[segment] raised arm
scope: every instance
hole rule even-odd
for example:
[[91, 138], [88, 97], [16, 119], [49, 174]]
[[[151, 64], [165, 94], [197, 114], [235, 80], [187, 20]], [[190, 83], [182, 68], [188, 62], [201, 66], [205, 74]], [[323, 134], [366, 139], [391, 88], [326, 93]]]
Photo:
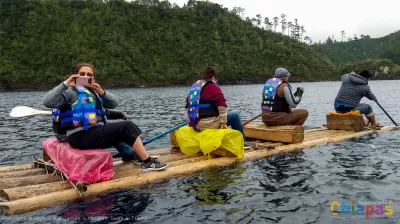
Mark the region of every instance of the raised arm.
[[283, 92], [284, 90], [284, 95], [287, 102], [291, 108], [296, 108], [299, 103], [300, 103], [302, 96], [303, 90], [299, 87], [296, 92], [296, 93], [293, 94], [290, 86], [285, 86]]
[[44, 107], [45, 106], [49, 108], [55, 108], [56, 106], [60, 106], [66, 104], [68, 104], [70, 99], [68, 97], [72, 96], [69, 94], [65, 94], [66, 90], [68, 90], [70, 86], [75, 86], [75, 79], [80, 76], [76, 74], [69, 76], [69, 77], [66, 81], [55, 87], [46, 94], [43, 100]]
[[116, 96], [111, 93], [107, 91], [103, 90], [99, 84], [95, 82], [92, 82], [91, 87], [95, 92], [97, 92], [103, 101], [104, 107], [110, 109], [116, 108], [118, 106], [118, 102]]
[[65, 97], [64, 92], [69, 88], [65, 83], [61, 83], [48, 92], [44, 97], [43, 102], [44, 106], [48, 107], [49, 108], [55, 108], [55, 107], [60, 105], [67, 104], [68, 103], [68, 99]]
[[115, 95], [107, 91], [104, 91], [104, 94], [99, 96], [102, 98], [104, 105], [105, 108], [112, 109], [117, 107], [118, 105], [118, 101]]

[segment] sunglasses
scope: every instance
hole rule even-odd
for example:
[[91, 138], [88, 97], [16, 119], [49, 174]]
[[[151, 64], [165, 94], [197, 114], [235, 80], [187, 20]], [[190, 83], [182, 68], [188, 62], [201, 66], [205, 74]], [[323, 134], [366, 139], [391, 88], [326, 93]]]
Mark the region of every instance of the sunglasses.
[[95, 76], [91, 73], [79, 72], [79, 75], [82, 76], [87, 76], [91, 77]]

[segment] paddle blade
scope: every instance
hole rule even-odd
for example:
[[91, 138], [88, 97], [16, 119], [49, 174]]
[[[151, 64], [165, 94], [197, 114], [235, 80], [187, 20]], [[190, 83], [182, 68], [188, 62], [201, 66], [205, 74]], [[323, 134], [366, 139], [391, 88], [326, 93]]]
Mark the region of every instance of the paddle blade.
[[42, 114], [43, 115], [49, 115], [53, 112], [49, 111], [39, 110], [32, 108], [24, 106], [18, 106], [13, 108], [9, 115], [12, 117], [20, 117], [36, 115]]

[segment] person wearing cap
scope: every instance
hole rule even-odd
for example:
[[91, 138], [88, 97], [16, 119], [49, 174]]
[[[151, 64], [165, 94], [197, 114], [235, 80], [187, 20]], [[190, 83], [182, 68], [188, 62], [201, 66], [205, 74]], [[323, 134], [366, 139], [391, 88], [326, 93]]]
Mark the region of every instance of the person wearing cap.
[[295, 125], [303, 125], [306, 120], [308, 116], [308, 112], [305, 108], [291, 109], [297, 107], [301, 100], [304, 90], [302, 87], [298, 87], [295, 93], [292, 92], [292, 88], [288, 80], [291, 75], [287, 69], [283, 68], [276, 68], [274, 77], [268, 80], [265, 84], [262, 94], [262, 122], [268, 126]]
[[[197, 131], [202, 131], [206, 129], [225, 129], [229, 126], [233, 129], [241, 132], [243, 136], [244, 141], [246, 141], [240, 116], [234, 111], [227, 112], [227, 104], [223, 93], [218, 85], [217, 86], [216, 72], [211, 66], [204, 69], [201, 79], [197, 81], [193, 84], [186, 100], [186, 107], [189, 120], [189, 126], [193, 127]], [[244, 148], [246, 149], [250, 148], [250, 144], [244, 142]]]
[[371, 123], [371, 127], [375, 128], [380, 125], [376, 121], [376, 119], [371, 106], [368, 104], [360, 103], [361, 99], [366, 96], [369, 100], [377, 101], [376, 96], [372, 92], [368, 85], [368, 81], [373, 75], [367, 70], [363, 70], [357, 74], [353, 72], [349, 74], [342, 75], [341, 79], [342, 83], [338, 93], [335, 99], [334, 105], [335, 111], [341, 113], [345, 113], [350, 111], [359, 110], [361, 114], [365, 115], [368, 121], [365, 122], [365, 124]]

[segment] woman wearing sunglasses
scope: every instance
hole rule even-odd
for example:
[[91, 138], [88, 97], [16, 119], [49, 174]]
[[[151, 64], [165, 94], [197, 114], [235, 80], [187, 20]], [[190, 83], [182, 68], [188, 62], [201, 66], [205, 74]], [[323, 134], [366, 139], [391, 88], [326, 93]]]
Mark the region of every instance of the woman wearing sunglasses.
[[[140, 137], [141, 131], [132, 121], [123, 121], [108, 123], [107, 120], [105, 108], [112, 109], [118, 106], [118, 102], [115, 96], [111, 93], [102, 89], [100, 85], [96, 82], [94, 72], [95, 70], [92, 64], [78, 64], [75, 69], [73, 74], [67, 80], [55, 87], [46, 94], [43, 102], [46, 107], [53, 108], [57, 108], [53, 111], [52, 118], [54, 122], [60, 122], [62, 128], [67, 130], [66, 133], [69, 144], [74, 148], [79, 149], [91, 149], [108, 148], [123, 142], [131, 146], [141, 160], [141, 168], [143, 172], [147, 172], [157, 170], [162, 170], [168, 167], [168, 165], [160, 162], [157, 158], [150, 157], [144, 146]], [[84, 85], [77, 85], [76, 78], [82, 77], [91, 77], [91, 82]]]

